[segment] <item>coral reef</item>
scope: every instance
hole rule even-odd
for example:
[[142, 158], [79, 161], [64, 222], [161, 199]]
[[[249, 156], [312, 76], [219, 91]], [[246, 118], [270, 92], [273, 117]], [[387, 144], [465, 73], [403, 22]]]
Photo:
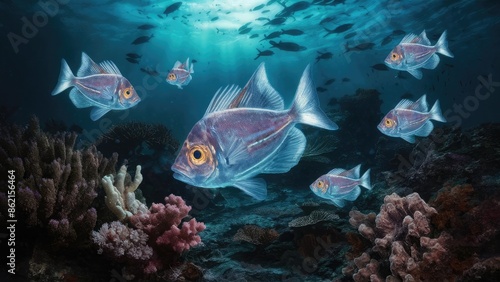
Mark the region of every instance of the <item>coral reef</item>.
[[[1, 171], [14, 170], [16, 178], [17, 196], [16, 200], [17, 209], [16, 218], [20, 224], [20, 228], [40, 230], [31, 234], [35, 235], [40, 239], [47, 240], [53, 251], [62, 247], [77, 246], [85, 243], [88, 239], [88, 235], [95, 225], [97, 216], [96, 211], [91, 205], [97, 195], [96, 190], [102, 175], [113, 172], [117, 157], [116, 153], [111, 159], [107, 159], [92, 146], [82, 151], [74, 149], [75, 141], [78, 136], [74, 133], [60, 133], [53, 135], [46, 134], [40, 130], [38, 118], [33, 117], [27, 127], [23, 128], [14, 125], [1, 128], [0, 147], [0, 167]], [[5, 193], [7, 179], [0, 179], [2, 189], [1, 193]]]
[[138, 200], [136, 198], [135, 192], [143, 179], [141, 172], [141, 166], [137, 166], [134, 180], [126, 186], [125, 179], [127, 175], [127, 167], [123, 164], [116, 176], [116, 180], [112, 174], [104, 176], [102, 179], [102, 184], [106, 194], [105, 198], [105, 202], [110, 211], [112, 211], [120, 221], [122, 221], [139, 212], [144, 213], [148, 212], [145, 204]]
[[[396, 280], [412, 281], [445, 280], [453, 276], [449, 267], [450, 259], [448, 255], [451, 236], [444, 231], [436, 238], [430, 238], [431, 232], [430, 219], [437, 214], [436, 210], [423, 201], [416, 192], [405, 197], [400, 197], [395, 194], [389, 195], [384, 198], [384, 203], [381, 207], [379, 214], [374, 218], [374, 214], [364, 215], [357, 211], [350, 211], [350, 223], [358, 229], [359, 233], [373, 243], [373, 247], [354, 260], [354, 264], [342, 269], [345, 275], [352, 274], [354, 281], [381, 281], [385, 279], [392, 281]], [[390, 272], [379, 268], [388, 266], [391, 274], [382, 279], [382, 273]], [[373, 257], [381, 257], [378, 261]]]
[[205, 225], [193, 218], [185, 222], [181, 222], [187, 217], [191, 207], [186, 205], [182, 198], [171, 194], [165, 198], [165, 204], [159, 204], [153, 203], [149, 209], [142, 203], [135, 198], [134, 192], [142, 181], [141, 167], [137, 166], [134, 180], [126, 185], [125, 180], [127, 175], [126, 167], [122, 166], [116, 177], [109, 175], [102, 178], [106, 193], [106, 206], [122, 221], [127, 222], [127, 224], [120, 222], [104, 223], [98, 232], [92, 231], [92, 239], [99, 248], [98, 252], [103, 253], [115, 260], [126, 264], [128, 272], [135, 275], [152, 274], [171, 266], [176, 262], [180, 254], [199, 244], [202, 238], [197, 234], [205, 229]]

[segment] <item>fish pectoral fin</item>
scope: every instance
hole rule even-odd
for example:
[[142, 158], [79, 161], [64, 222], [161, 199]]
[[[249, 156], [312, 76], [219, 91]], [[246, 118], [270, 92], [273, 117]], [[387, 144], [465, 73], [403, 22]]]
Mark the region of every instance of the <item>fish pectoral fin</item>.
[[248, 195], [258, 200], [264, 200], [267, 196], [267, 185], [265, 181], [261, 178], [253, 178], [255, 179], [250, 179], [238, 181], [237, 183], [231, 184], [235, 187], [241, 190]]
[[415, 136], [413, 135], [401, 135], [400, 137], [406, 141], [410, 143], [415, 143], [416, 139], [415, 141]]
[[172, 69], [176, 69], [181, 68], [182, 64], [180, 61], [176, 61]]
[[331, 200], [336, 206], [341, 208], [345, 206], [345, 201], [342, 199], [331, 199]]
[[423, 126], [415, 131], [411, 133], [416, 136], [427, 137], [432, 131], [434, 127], [433, 123], [429, 120], [430, 121], [425, 122]]
[[439, 63], [440, 61], [440, 59], [438, 55], [436, 54], [432, 55], [421, 67], [427, 69], [435, 69]]
[[77, 109], [78, 108], [84, 108], [94, 106], [89, 99], [86, 98], [77, 88], [73, 88], [70, 92], [69, 97], [71, 98], [70, 99]]
[[416, 78], [419, 79], [421, 79], [423, 76], [421, 71], [417, 69], [408, 69], [407, 71]]
[[292, 128], [281, 146], [277, 150], [272, 158], [265, 167], [262, 172], [265, 173], [283, 173], [287, 172], [294, 166], [298, 163], [304, 151], [306, 144], [306, 139], [304, 135], [300, 130], [296, 128]]
[[358, 186], [355, 187], [355, 188], [344, 196], [341, 198], [348, 201], [355, 201], [359, 196], [361, 192], [361, 188]]
[[98, 120], [99, 119], [108, 112], [110, 111], [110, 109], [95, 107], [91, 109], [90, 118], [94, 121]]

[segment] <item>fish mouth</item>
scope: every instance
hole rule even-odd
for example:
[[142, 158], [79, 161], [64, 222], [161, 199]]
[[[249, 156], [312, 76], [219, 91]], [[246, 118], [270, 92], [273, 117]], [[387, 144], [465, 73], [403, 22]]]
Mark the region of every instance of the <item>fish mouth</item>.
[[183, 174], [184, 169], [179, 165], [174, 163], [171, 168], [172, 171], [174, 172], [173, 177], [178, 180], [185, 183], [193, 185], [193, 180], [184, 173]]

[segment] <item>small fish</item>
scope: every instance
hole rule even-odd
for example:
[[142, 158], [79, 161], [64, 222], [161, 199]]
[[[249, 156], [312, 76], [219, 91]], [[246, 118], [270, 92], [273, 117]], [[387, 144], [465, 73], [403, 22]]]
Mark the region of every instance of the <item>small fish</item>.
[[141, 100], [134, 88], [126, 78], [122, 76], [116, 65], [110, 61], [105, 61], [97, 65], [87, 54], [82, 52], [82, 63], [77, 73], [77, 76], [74, 76], [66, 61], [62, 58], [61, 65], [61, 71], [58, 82], [51, 95], [56, 95], [68, 88], [74, 87], [69, 94], [70, 99], [77, 108], [93, 107], [91, 111], [90, 117], [94, 122], [111, 110], [123, 110], [128, 109], [138, 104]]
[[131, 63], [137, 64], [139, 63], [138, 59], [129, 57], [128, 57], [125, 59]]
[[248, 25], [249, 25], [253, 22], [249, 22], [241, 26], [238, 30], [239, 31], [240, 31], [248, 27]]
[[144, 24], [137, 27], [137, 28], [141, 30], [148, 30], [156, 27], [156, 26], [149, 24]]
[[335, 78], [330, 78], [332, 79], [327, 79], [329, 80], [325, 81], [324, 85], [327, 86], [335, 82]]
[[281, 37], [282, 32], [280, 31], [275, 31], [268, 35], [264, 35], [264, 38], [259, 41], [267, 40], [279, 37], [280, 35]]
[[283, 24], [286, 20], [287, 19], [282, 17], [278, 17], [276, 18], [275, 18], [271, 20], [270, 20], [266, 23], [263, 25], [279, 25]]
[[406, 35], [396, 47], [389, 53], [384, 62], [390, 68], [409, 72], [413, 76], [418, 79], [422, 79], [422, 73], [420, 68], [431, 69], [435, 69], [439, 63], [440, 59], [436, 52], [452, 58], [454, 57], [448, 48], [448, 44], [446, 38], [446, 31], [443, 32], [436, 44], [432, 46], [424, 31], [418, 36], [411, 34]]
[[155, 69], [148, 67], [144, 67], [146, 68], [140, 68], [141, 71], [150, 75], [154, 77], [159, 75], [159, 74]]
[[343, 24], [339, 26], [332, 30], [328, 29], [326, 27], [322, 27], [327, 31], [327, 34], [323, 37], [325, 37], [331, 34], [342, 33], [350, 29], [355, 24]]
[[137, 59], [141, 58], [142, 56], [135, 53], [127, 53], [126, 56], [130, 58]]
[[210, 22], [211, 21], [214, 22], [212, 21], [216, 21], [220, 18], [218, 16], [211, 18]]
[[180, 61], [176, 61], [173, 67], [169, 72], [166, 79], [167, 82], [172, 85], [176, 85], [179, 89], [183, 89], [182, 86], [187, 86], [192, 79], [192, 78], [191, 74], [194, 73], [193, 65], [189, 63], [189, 59], [188, 57], [183, 65]]
[[281, 50], [288, 51], [292, 51], [294, 52], [306, 50], [307, 48], [304, 46], [299, 45], [293, 42], [285, 42], [279, 41], [281, 42], [277, 43], [276, 42], [271, 40], [271, 41], [268, 42], [273, 46], [271, 47], [275, 47]]
[[346, 170], [338, 168], [333, 169], [326, 174], [321, 176], [310, 185], [310, 188], [314, 194], [322, 198], [332, 201], [334, 205], [341, 208], [345, 206], [345, 201], [355, 201], [361, 193], [360, 185], [369, 190], [373, 189], [370, 182], [370, 168], [360, 177], [360, 165], [358, 165], [350, 170]]
[[295, 36], [301, 35], [305, 33], [301, 30], [297, 29], [288, 29], [286, 30], [282, 29], [282, 34], [290, 35]]
[[406, 34], [406, 32], [402, 30], [393, 30], [392, 35], [397, 36]]
[[369, 42], [367, 43], [362, 43], [355, 46], [351, 48], [351, 46], [350, 48], [346, 42], [345, 46], [346, 50], [345, 53], [352, 51], [363, 51], [371, 49], [376, 45], [373, 43]]
[[259, 36], [259, 34], [253, 34], [249, 37], [250, 39], [255, 38]]
[[262, 173], [285, 173], [298, 163], [305, 149], [306, 139], [304, 134], [294, 125], [298, 123], [306, 124], [334, 131], [339, 127], [322, 112], [310, 75], [310, 66], [306, 68], [300, 80], [292, 106], [288, 109], [284, 109], [284, 101], [269, 83], [263, 63], [262, 62], [243, 89], [233, 85], [217, 92], [210, 103], [202, 119], [193, 126], [171, 168], [176, 179], [191, 185], [206, 188], [237, 187], [245, 193], [259, 200], [265, 199], [267, 194], [266, 182], [262, 179], [254, 177]]
[[349, 78], [345, 77], [342, 79], [342, 82], [348, 82], [351, 80]]
[[376, 70], [383, 71], [387, 71], [388, 69], [388, 67], [384, 64], [379, 64], [381, 63], [373, 65], [372, 64], [371, 68]]
[[328, 16], [321, 20], [319, 24], [321, 25], [325, 23], [333, 21], [335, 18], [334, 16]]
[[153, 38], [153, 34], [150, 36], [142, 36], [135, 39], [131, 44], [138, 45], [138, 44], [142, 44], [148, 42], [149, 42], [150, 39]]
[[381, 45], [382, 46], [386, 45], [392, 41], [393, 39], [392, 35], [389, 35], [387, 36], [382, 40]]
[[316, 91], [319, 92], [325, 92], [329, 89], [327, 89], [323, 87], [319, 86], [320, 87], [316, 87]]
[[316, 52], [319, 54], [316, 58], [316, 62], [317, 64], [320, 60], [324, 60], [331, 59], [333, 56], [334, 55], [330, 52], [323, 52], [325, 53], [318, 51]]
[[258, 49], [256, 50], [259, 52], [256, 58], [253, 59], [256, 60], [260, 57], [263, 56], [270, 56], [274, 54], [275, 53], [271, 50], [267, 50], [261, 51]]
[[358, 33], [356, 32], [350, 32], [352, 33], [348, 33], [348, 34], [344, 36], [344, 39], [348, 39], [353, 37]]
[[253, 28], [249, 27], [244, 29], [240, 31], [239, 30], [239, 34], [245, 34], [249, 33], [252, 29]]
[[261, 4], [257, 6], [250, 10], [251, 11], [256, 11], [261, 9], [266, 6], [265, 4]]
[[182, 2], [177, 2], [175, 3], [174, 3], [168, 6], [163, 13], [164, 14], [166, 15], [164, 16], [168, 16], [169, 14], [174, 12], [179, 9], [182, 4]]
[[377, 127], [385, 135], [393, 137], [400, 137], [410, 143], [415, 143], [415, 136], [427, 137], [431, 133], [434, 127], [431, 119], [441, 122], [447, 122], [441, 112], [439, 101], [437, 100], [429, 112], [425, 94], [414, 102], [404, 99], [399, 102], [396, 107], [387, 113]]

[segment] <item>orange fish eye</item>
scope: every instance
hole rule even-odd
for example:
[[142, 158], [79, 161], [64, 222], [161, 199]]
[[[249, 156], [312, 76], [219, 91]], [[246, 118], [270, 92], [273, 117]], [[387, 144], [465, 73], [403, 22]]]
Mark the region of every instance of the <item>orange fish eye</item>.
[[384, 121], [386, 127], [391, 128], [395, 125], [395, 121], [391, 119], [387, 118]]
[[211, 153], [208, 148], [207, 146], [201, 145], [196, 145], [189, 149], [188, 154], [188, 158], [190, 162], [191, 163], [197, 166], [202, 165], [206, 163], [211, 161]]
[[131, 87], [127, 87], [129, 88], [125, 88], [122, 93], [123, 93], [124, 98], [127, 99], [131, 98], [133, 93], [133, 88]]
[[316, 183], [316, 188], [320, 189], [323, 193], [325, 193], [327, 189], [327, 185], [324, 181], [320, 180]]
[[398, 60], [400, 57], [400, 55], [394, 52], [392, 52], [391, 56], [391, 60], [394, 61]]
[[170, 73], [169, 75], [168, 73], [168, 80], [175, 80], [176, 79], [176, 75], [174, 73]]

